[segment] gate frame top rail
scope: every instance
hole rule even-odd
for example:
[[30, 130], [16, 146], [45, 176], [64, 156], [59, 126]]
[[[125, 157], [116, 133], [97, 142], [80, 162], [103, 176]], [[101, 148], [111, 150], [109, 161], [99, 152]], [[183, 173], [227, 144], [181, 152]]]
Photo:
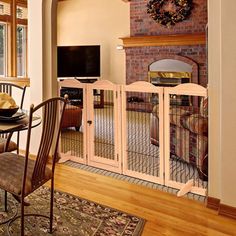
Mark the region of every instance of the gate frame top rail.
[[66, 78], [62, 80], [61, 79], [58, 81], [58, 85], [59, 89], [61, 87], [76, 88], [84, 88], [86, 87], [86, 83], [83, 83], [75, 79], [66, 79]]
[[122, 89], [123, 91], [132, 92], [144, 92], [145, 89], [145, 92], [152, 93], [156, 93], [158, 92], [163, 93], [163, 89], [162, 87], [158, 87], [148, 82], [144, 81], [138, 81], [131, 84], [127, 85], [122, 85]]
[[170, 94], [185, 95], [194, 96], [198, 96], [207, 97], [208, 93], [208, 89], [200, 85], [191, 83], [184, 83], [186, 84], [181, 84], [177, 86], [173, 87], [165, 87], [164, 89], [164, 93], [167, 94], [167, 93]]

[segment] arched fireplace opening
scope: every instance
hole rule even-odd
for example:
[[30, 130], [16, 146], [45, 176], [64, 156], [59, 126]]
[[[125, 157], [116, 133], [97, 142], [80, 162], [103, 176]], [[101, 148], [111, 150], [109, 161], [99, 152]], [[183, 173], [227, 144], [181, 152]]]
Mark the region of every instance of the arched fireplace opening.
[[150, 82], [155, 85], [160, 86], [175, 86], [184, 83], [190, 83], [192, 78], [192, 66], [186, 63], [179, 60], [171, 59], [163, 59], [153, 62], [149, 67], [148, 74], [149, 82]]
[[[153, 84], [157, 86], [175, 86], [184, 83], [198, 83], [198, 81], [197, 64], [189, 59], [185, 58], [184, 59], [181, 57], [182, 60], [178, 59], [167, 58], [158, 60], [151, 63], [148, 67], [148, 81]], [[185, 61], [188, 60], [188, 62]]]

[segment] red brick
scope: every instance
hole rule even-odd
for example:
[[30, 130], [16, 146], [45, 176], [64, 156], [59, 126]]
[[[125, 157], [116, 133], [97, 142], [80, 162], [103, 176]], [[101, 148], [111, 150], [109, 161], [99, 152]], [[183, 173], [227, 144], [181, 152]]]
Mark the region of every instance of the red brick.
[[[127, 85], [138, 80], [143, 80], [147, 81], [148, 66], [154, 61], [169, 58], [181, 60], [192, 65], [193, 67], [193, 77], [192, 82], [198, 83], [203, 86], [207, 86], [207, 74], [206, 49], [204, 45], [198, 45], [194, 46], [181, 46], [149, 47], [127, 48], [126, 51], [126, 65]], [[147, 7], [146, 7], [148, 0], [131, 0], [130, 6], [131, 36], [150, 35], [180, 34], [185, 34], [200, 33], [204, 32], [207, 24], [207, 0], [193, 0], [194, 7], [189, 18], [186, 20], [168, 28], [157, 23], [147, 14]]]

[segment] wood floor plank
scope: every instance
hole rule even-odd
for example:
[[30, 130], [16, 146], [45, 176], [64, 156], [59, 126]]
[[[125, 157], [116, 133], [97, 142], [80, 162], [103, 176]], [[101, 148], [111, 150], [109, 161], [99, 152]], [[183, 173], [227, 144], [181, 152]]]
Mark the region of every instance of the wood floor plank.
[[193, 236], [191, 235], [203, 236], [207, 235], [211, 236], [224, 236], [229, 235], [236, 236], [236, 221], [232, 219], [217, 215], [216, 211], [206, 208], [204, 204], [196, 201], [184, 198], [177, 198], [175, 195], [138, 185], [132, 184], [126, 181], [119, 180], [109, 177], [89, 172], [64, 165], [57, 165], [55, 176], [55, 188], [62, 191], [67, 192], [92, 201], [115, 208], [122, 211], [144, 218], [146, 222], [143, 234], [145, 236], [171, 235], [178, 236]]

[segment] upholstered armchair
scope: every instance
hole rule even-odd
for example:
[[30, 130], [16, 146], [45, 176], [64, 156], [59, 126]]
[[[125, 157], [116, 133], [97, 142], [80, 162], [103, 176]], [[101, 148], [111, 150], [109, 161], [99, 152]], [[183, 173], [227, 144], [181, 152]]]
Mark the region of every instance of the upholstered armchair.
[[[196, 108], [192, 108], [184, 106], [172, 106], [169, 113], [170, 115], [170, 151], [171, 157], [177, 157], [181, 161], [185, 162], [197, 167], [199, 173], [199, 177], [204, 180], [207, 180], [208, 174], [208, 120], [207, 115], [204, 114], [204, 109], [206, 109], [207, 103], [200, 109]], [[150, 135], [151, 143], [155, 145], [159, 145], [159, 133], [158, 129], [159, 125], [158, 106], [154, 106], [151, 116], [151, 126]]]
[[79, 131], [80, 127], [82, 123], [82, 108], [68, 104], [67, 104], [65, 109], [64, 114], [62, 121], [62, 127], [63, 129], [73, 127], [77, 130], [75, 131]]

